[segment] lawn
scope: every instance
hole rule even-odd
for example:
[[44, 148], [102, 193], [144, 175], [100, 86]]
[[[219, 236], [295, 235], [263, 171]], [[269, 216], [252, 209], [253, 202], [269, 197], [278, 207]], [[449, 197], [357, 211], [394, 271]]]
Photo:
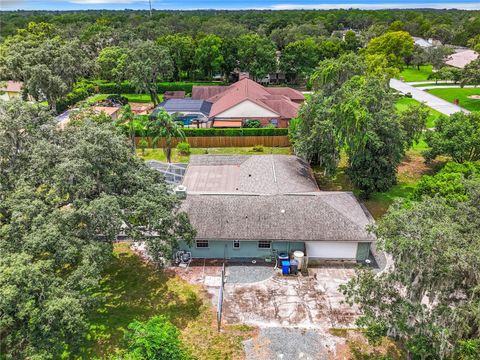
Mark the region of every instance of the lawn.
[[[403, 161], [398, 168], [397, 183], [388, 192], [377, 193], [373, 194], [369, 200], [362, 201], [375, 219], [379, 219], [387, 211], [389, 206], [397, 199], [406, 199], [412, 192], [416, 184], [423, 175], [431, 174], [435, 173], [439, 166], [443, 163], [439, 161], [428, 165], [425, 164], [424, 159], [421, 153], [426, 147], [426, 143], [422, 140], [411, 149], [407, 153]], [[346, 155], [342, 155], [342, 158], [338, 168], [337, 175], [332, 179], [324, 177], [318, 167], [313, 167], [314, 175], [321, 190], [330, 191], [352, 191], [358, 196], [359, 192], [350, 181], [346, 173], [347, 163]]]
[[[125, 97], [130, 101], [128, 102], [141, 103], [151, 103], [151, 99], [149, 95], [147, 94], [122, 94], [120, 95]], [[105, 100], [110, 94], [98, 94], [90, 97], [86, 100], [89, 104], [92, 104], [96, 102]], [[160, 101], [164, 100], [163, 99], [163, 95], [159, 95]]]
[[123, 348], [122, 339], [129, 323], [137, 319], [143, 321], [155, 315], [164, 315], [176, 326], [180, 329], [183, 341], [194, 357], [200, 359], [235, 359], [241, 357], [243, 353], [241, 341], [251, 332], [253, 328], [238, 326], [224, 327], [219, 334], [216, 329], [215, 314], [207, 295], [197, 286], [188, 283], [172, 273], [166, 271], [156, 270], [133, 253], [127, 243], [117, 243], [114, 247], [114, 251], [109, 265], [101, 281], [102, 291], [97, 295], [105, 301], [92, 312], [89, 318], [90, 324], [89, 341], [84, 350], [84, 358], [110, 358], [117, 350]]
[[429, 75], [432, 73], [432, 66], [430, 65], [426, 65], [424, 66], [420, 66], [420, 70], [415, 67], [408, 67], [406, 68], [400, 73], [399, 77], [404, 79], [403, 80], [403, 81], [408, 82], [413, 82], [424, 81], [428, 80]]
[[[244, 155], [261, 155], [270, 154], [289, 155], [292, 153], [290, 147], [263, 147], [263, 152], [253, 150], [253, 147], [226, 147], [224, 148], [191, 148], [191, 154], [198, 155], [202, 154], [225, 155], [241, 154]], [[137, 155], [146, 160], [153, 160], [166, 161], [166, 159], [162, 149], [154, 149], [150, 148], [145, 150], [145, 154], [142, 154], [142, 150], [137, 149]], [[172, 162], [177, 163], [185, 163], [189, 162], [189, 156], [184, 156], [178, 153], [177, 149], [172, 149]]]
[[[409, 107], [413, 105], [421, 104], [421, 103], [414, 99], [406, 97], [402, 97], [396, 102], [396, 106], [397, 110], [401, 112], [406, 110]], [[442, 115], [441, 113], [431, 108], [429, 108], [430, 112], [430, 114], [427, 119], [427, 125], [426, 123], [427, 128], [432, 128], [435, 126], [435, 122], [438, 117]]]
[[464, 108], [471, 111], [480, 111], [480, 99], [472, 99], [468, 96], [475, 95], [480, 95], [480, 88], [449, 88], [447, 89], [434, 89], [426, 90], [430, 93], [452, 103], [453, 103], [455, 99], [459, 99], [459, 105]]

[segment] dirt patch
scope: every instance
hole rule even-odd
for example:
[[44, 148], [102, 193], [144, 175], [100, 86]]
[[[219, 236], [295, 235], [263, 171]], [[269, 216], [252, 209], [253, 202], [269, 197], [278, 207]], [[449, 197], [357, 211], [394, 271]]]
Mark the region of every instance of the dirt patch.
[[423, 175], [431, 175], [435, 173], [438, 168], [443, 164], [443, 161], [441, 160], [434, 161], [428, 164], [426, 163], [424, 158], [420, 152], [416, 151], [414, 152], [412, 151], [407, 153], [405, 157], [401, 163], [398, 168], [398, 176], [399, 182], [410, 183], [414, 183], [418, 181]]
[[472, 95], [468, 96], [469, 99], [478, 100], [480, 100], [480, 95]]
[[340, 336], [346, 340], [346, 342], [337, 344], [335, 354], [335, 359], [358, 359], [381, 358], [386, 358], [396, 360], [405, 359], [406, 357], [400, 345], [391, 339], [386, 337], [381, 340], [379, 344], [373, 345], [369, 343], [360, 330], [350, 329]]

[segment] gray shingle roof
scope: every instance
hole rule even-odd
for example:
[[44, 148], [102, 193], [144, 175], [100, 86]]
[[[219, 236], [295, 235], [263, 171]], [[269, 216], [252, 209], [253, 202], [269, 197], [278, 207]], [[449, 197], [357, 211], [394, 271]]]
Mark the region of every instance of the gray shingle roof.
[[229, 195], [199, 194], [188, 192], [187, 199], [182, 202], [181, 209], [188, 213], [191, 223], [197, 231], [197, 239], [222, 240], [266, 240], [305, 241], [374, 241], [375, 237], [366, 230], [366, 226], [372, 222], [371, 217], [358, 202], [353, 194], [348, 192], [319, 192], [290, 195], [247, 195], [233, 194]]
[[319, 191], [309, 165], [296, 156], [282, 155], [199, 155], [191, 157], [183, 182], [189, 192], [234, 193], [265, 194], [298, 193]]

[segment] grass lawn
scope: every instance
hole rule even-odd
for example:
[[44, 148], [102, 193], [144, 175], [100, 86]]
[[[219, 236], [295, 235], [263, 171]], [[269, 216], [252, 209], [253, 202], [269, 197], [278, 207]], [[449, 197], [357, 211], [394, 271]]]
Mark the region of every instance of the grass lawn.
[[[150, 103], [151, 101], [150, 96], [147, 94], [120, 94], [125, 97], [130, 101], [128, 102], [143, 103]], [[92, 104], [96, 102], [105, 100], [110, 94], [97, 94], [90, 97], [86, 100], [88, 103]], [[163, 97], [163, 95], [159, 95], [160, 101], [162, 101]]]
[[453, 103], [455, 99], [459, 99], [459, 105], [464, 108], [471, 111], [480, 111], [480, 99], [472, 99], [467, 96], [474, 95], [480, 95], [480, 87], [478, 88], [456, 88], [438, 89], [434, 89], [426, 90], [430, 93], [452, 103]]
[[[272, 154], [289, 155], [292, 153], [290, 147], [264, 147], [264, 152], [254, 152], [252, 147], [226, 147], [224, 148], [191, 148], [191, 154], [196, 155], [204, 154], [225, 155], [241, 154], [244, 155], [259, 155]], [[166, 159], [162, 149], [154, 149], [150, 148], [145, 150], [144, 156], [141, 149], [137, 149], [137, 155], [146, 160], [153, 160], [166, 161]], [[172, 149], [172, 162], [183, 163], [189, 162], [189, 156], [184, 156], [178, 153], [177, 149]]]
[[403, 78], [403, 81], [408, 82], [426, 81], [431, 73], [432, 73], [432, 66], [430, 65], [426, 65], [424, 66], [420, 66], [420, 70], [417, 69], [417, 67], [408, 67], [403, 70], [398, 77]]
[[[390, 205], [398, 198], [407, 198], [413, 190], [415, 185], [423, 175], [433, 174], [442, 163], [440, 161], [432, 163], [431, 165], [426, 165], [423, 157], [421, 153], [426, 147], [426, 143], [422, 140], [408, 151], [403, 161], [399, 167], [397, 177], [397, 183], [387, 192], [373, 194], [370, 199], [363, 201], [365, 205], [376, 220], [384, 215]], [[346, 156], [342, 155], [342, 159], [339, 166], [336, 177], [332, 179], [325, 178], [317, 167], [313, 167], [314, 175], [321, 190], [332, 191], [352, 191], [358, 196], [359, 192], [353, 185], [346, 173], [347, 163]]]
[[85, 358], [108, 358], [123, 346], [122, 339], [129, 323], [135, 320], [144, 321], [155, 315], [164, 315], [176, 326], [181, 330], [183, 342], [197, 359], [235, 359], [241, 357], [243, 352], [241, 341], [252, 334], [252, 327], [236, 326], [225, 327], [220, 334], [216, 329], [215, 314], [209, 300], [204, 292], [198, 286], [190, 284], [168, 271], [155, 270], [151, 265], [147, 264], [132, 252], [127, 243], [117, 243], [114, 247], [112, 258], [101, 282], [102, 290], [99, 296], [106, 300], [100, 306], [92, 312], [89, 319], [90, 323], [89, 341], [84, 352]]
[[[421, 103], [416, 100], [411, 98], [406, 97], [402, 97], [397, 101], [396, 106], [397, 110], [401, 112], [406, 110], [410, 106], [419, 104]], [[431, 108], [429, 108], [430, 112], [430, 114], [427, 119], [427, 125], [426, 123], [427, 128], [432, 128], [435, 126], [435, 122], [438, 117], [442, 115], [441, 113]]]

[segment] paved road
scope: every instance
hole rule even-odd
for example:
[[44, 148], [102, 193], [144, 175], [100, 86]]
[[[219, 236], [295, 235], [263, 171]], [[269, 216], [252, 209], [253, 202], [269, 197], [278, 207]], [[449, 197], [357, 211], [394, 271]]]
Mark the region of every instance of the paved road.
[[390, 87], [398, 91], [403, 94], [409, 93], [412, 94], [413, 99], [426, 104], [428, 106], [444, 114], [449, 116], [454, 113], [462, 111], [468, 113], [469, 111], [451, 103], [410, 85], [396, 79], [390, 79]]

